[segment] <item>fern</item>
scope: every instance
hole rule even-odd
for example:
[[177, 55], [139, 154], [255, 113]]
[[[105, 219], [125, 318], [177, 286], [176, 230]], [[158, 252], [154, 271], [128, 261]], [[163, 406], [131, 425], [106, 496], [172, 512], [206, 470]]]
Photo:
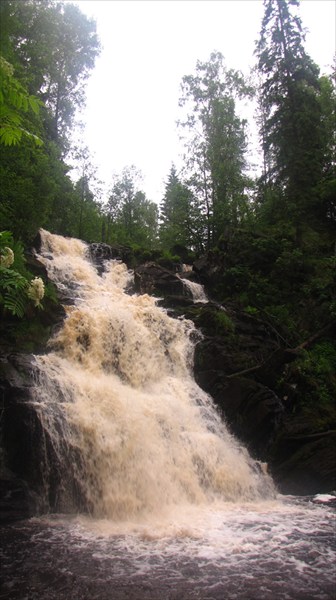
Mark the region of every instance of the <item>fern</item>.
[[13, 269], [2, 267], [0, 265], [0, 304], [13, 315], [22, 318], [25, 312], [25, 308], [27, 304], [27, 299], [26, 290], [28, 283], [25, 277]]
[[2, 305], [3, 303], [4, 308], [8, 310], [11, 314], [20, 318], [24, 316], [27, 303], [27, 298], [25, 294], [19, 293], [8, 293], [3, 296]]
[[[36, 282], [39, 278], [32, 279], [32, 275], [27, 269], [25, 265], [24, 248], [21, 242], [14, 240], [11, 232], [3, 230], [0, 234], [0, 257], [2, 257], [2, 264], [0, 263], [0, 309], [7, 311], [13, 315], [20, 318], [24, 317], [27, 308], [33, 299], [35, 307], [42, 308], [40, 301], [42, 299], [44, 291], [44, 285], [42, 281]], [[6, 261], [8, 257], [12, 258], [10, 262]], [[31, 289], [33, 288], [34, 294], [32, 295]]]
[[1, 231], [0, 234], [0, 249], [1, 247], [10, 246], [13, 242], [13, 236], [11, 232], [9, 231]]
[[23, 289], [27, 286], [27, 282], [26, 278], [16, 271], [11, 269], [0, 266], [0, 288], [7, 290], [18, 290]]

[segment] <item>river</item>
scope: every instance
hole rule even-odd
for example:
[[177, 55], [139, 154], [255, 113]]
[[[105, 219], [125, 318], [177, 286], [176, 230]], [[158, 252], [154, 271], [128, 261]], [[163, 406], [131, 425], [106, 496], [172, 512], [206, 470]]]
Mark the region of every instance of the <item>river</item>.
[[[197, 386], [192, 375], [194, 345], [198, 335], [191, 321], [170, 318], [151, 296], [133, 294], [132, 275], [120, 261], [107, 261], [98, 272], [86, 245], [78, 240], [68, 239], [42, 231], [42, 248], [39, 256], [61, 293], [68, 298], [66, 320], [50, 341], [47, 353], [35, 357], [35, 382], [31, 402], [45, 434], [46, 451], [43, 470], [45, 514], [1, 528], [2, 589], [0, 599], [36, 600], [194, 600], [331, 599], [335, 597], [335, 527], [333, 497], [301, 498], [279, 496], [265, 464], [254, 460], [223, 423], [210, 397]], [[56, 469], [59, 483], [57, 490], [53, 489], [55, 514], [48, 505]]]

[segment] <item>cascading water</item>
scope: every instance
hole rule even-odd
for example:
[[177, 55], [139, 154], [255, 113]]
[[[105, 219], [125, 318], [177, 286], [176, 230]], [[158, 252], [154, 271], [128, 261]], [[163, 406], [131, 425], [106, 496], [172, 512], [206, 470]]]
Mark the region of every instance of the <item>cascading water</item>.
[[57, 463], [59, 488], [52, 506], [65, 514], [44, 515], [0, 529], [3, 587], [0, 596], [7, 599], [64, 600], [259, 600], [330, 600], [335, 597], [335, 528], [333, 508], [327, 503], [336, 497], [296, 498], [275, 495], [272, 481], [229, 433], [215, 411], [211, 399], [198, 388], [192, 377], [193, 342], [196, 332], [189, 321], [171, 319], [149, 296], [126, 293], [133, 279], [121, 262], [107, 261], [101, 277], [90, 260], [87, 246], [78, 240], [65, 239], [42, 231], [41, 259], [66, 300], [67, 319], [51, 341], [48, 355], [36, 356], [36, 383], [32, 402], [45, 433], [46, 457], [44, 463], [46, 496], [50, 495], [50, 487]]
[[[117, 261], [106, 261], [104, 273], [100, 277], [90, 259], [86, 245], [78, 240], [70, 240], [42, 231], [41, 260], [47, 268], [50, 277], [63, 292], [76, 294], [75, 303], [67, 308], [67, 317], [62, 328], [50, 341], [50, 353], [37, 357], [37, 382], [34, 397], [36, 408], [65, 472], [64, 481], [73, 481], [84, 497], [86, 505], [95, 516], [119, 519], [141, 514], [158, 512], [164, 507], [188, 503], [197, 504], [218, 500], [235, 501], [255, 500], [272, 496], [274, 489], [270, 478], [229, 433], [216, 412], [210, 399], [195, 383], [191, 374], [192, 368], [194, 327], [192, 323], [171, 318], [147, 295], [131, 295], [124, 292], [132, 278], [125, 265]], [[62, 507], [69, 498], [69, 490], [64, 489]]]
[[209, 300], [205, 291], [204, 286], [196, 282], [194, 282], [186, 278], [184, 275], [192, 272], [192, 266], [184, 264], [182, 266], [182, 272], [180, 275], [180, 277], [186, 289], [187, 289], [195, 303], [207, 303]]
[[204, 289], [202, 285], [192, 281], [186, 279], [182, 279], [183, 282], [185, 286], [189, 291], [191, 294], [192, 298], [195, 303], [199, 302], [200, 303], [206, 303], [209, 301]]

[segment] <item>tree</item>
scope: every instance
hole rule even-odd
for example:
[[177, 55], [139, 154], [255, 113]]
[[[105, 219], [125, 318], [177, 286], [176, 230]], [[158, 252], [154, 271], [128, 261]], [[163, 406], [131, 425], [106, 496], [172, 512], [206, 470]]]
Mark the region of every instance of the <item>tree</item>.
[[[70, 146], [69, 131], [75, 111], [84, 102], [84, 84], [99, 49], [94, 23], [81, 14], [76, 6], [48, 0], [3, 0], [0, 4], [1, 30], [0, 91], [0, 139], [4, 144], [0, 167], [0, 219], [2, 227], [12, 231], [15, 237], [29, 244], [40, 226], [61, 234], [76, 235], [81, 231], [89, 238], [96, 236], [101, 227], [100, 207], [93, 201], [85, 204], [85, 216], [82, 210], [81, 196], [68, 175], [70, 168], [64, 161], [64, 151]], [[84, 215], [86, 220], [86, 230], [83, 225]]]
[[43, 144], [42, 139], [32, 132], [32, 124], [27, 126], [25, 123], [25, 114], [30, 111], [37, 115], [42, 104], [36, 97], [29, 95], [27, 91], [14, 76], [14, 67], [0, 55], [0, 144], [7, 146], [16, 145], [20, 143], [23, 138], [29, 139], [38, 146]]
[[260, 36], [256, 50], [258, 58], [258, 68], [262, 78], [260, 95], [264, 118], [261, 132], [269, 165], [266, 177], [268, 183], [277, 186], [282, 203], [281, 212], [283, 218], [291, 221], [295, 228], [297, 240], [300, 240], [302, 224], [309, 216], [315, 188], [321, 177], [323, 158], [323, 141], [321, 137], [321, 107], [319, 101], [320, 86], [319, 81], [319, 69], [306, 53], [303, 46], [304, 36], [301, 21], [296, 11], [299, 4], [298, 0], [264, 0], [265, 9]]
[[158, 225], [158, 210], [156, 204], [148, 200], [143, 192], [138, 189], [141, 179], [141, 174], [133, 164], [132, 166], [123, 168], [121, 174], [114, 175], [114, 180], [105, 211], [107, 219], [106, 236], [106, 242], [118, 241], [119, 243], [138, 244], [151, 247], [156, 241]]
[[190, 175], [188, 181], [196, 194], [204, 219], [205, 242], [207, 247], [215, 243], [226, 229], [237, 225], [244, 216], [246, 198], [245, 191], [247, 180], [244, 174], [246, 141], [245, 132], [245, 122], [236, 115], [235, 100], [251, 93], [240, 73], [225, 67], [223, 57], [219, 52], [211, 54], [209, 61], [205, 63], [197, 62], [195, 75], [185, 76], [182, 81], [182, 95], [179, 106], [189, 108], [185, 119], [179, 122], [187, 133], [185, 141], [186, 149], [187, 168]]
[[[72, 156], [75, 164], [73, 171], [79, 175], [75, 185], [76, 201], [76, 230], [75, 235], [81, 239], [87, 240], [92, 239], [94, 231], [100, 231], [102, 217], [100, 204], [98, 200], [101, 192], [100, 187], [100, 183], [97, 177], [97, 168], [93, 163], [89, 148], [86, 145], [80, 144], [73, 149]], [[101, 236], [100, 232], [97, 239]]]
[[95, 29], [95, 22], [84, 15], [76, 5], [48, 0], [4, 0], [0, 3], [4, 26], [2, 45], [3, 50], [13, 56], [24, 77], [30, 93], [38, 95], [45, 104], [48, 110], [45, 115], [50, 137], [66, 146], [68, 130], [71, 126], [76, 109], [82, 106], [85, 98], [84, 85], [100, 49]]
[[331, 77], [323, 76], [320, 79], [320, 102], [322, 114], [322, 123], [323, 145], [323, 171], [322, 178], [318, 185], [317, 190], [318, 194], [316, 203], [314, 207], [314, 214], [318, 217], [319, 221], [324, 220], [334, 231], [336, 224], [336, 60]]
[[172, 165], [168, 178], [163, 199], [160, 208], [160, 226], [159, 231], [160, 243], [165, 250], [170, 250], [174, 245], [178, 244], [190, 249], [196, 246], [196, 241], [195, 222], [192, 217], [192, 213], [193, 199], [192, 194], [188, 187], [181, 182], [177, 174], [176, 167]]
[[156, 246], [157, 242], [158, 228], [158, 208], [155, 203], [147, 199], [145, 193], [142, 191], [136, 191], [133, 201], [133, 230], [131, 242], [137, 244], [146, 249], [151, 249]]

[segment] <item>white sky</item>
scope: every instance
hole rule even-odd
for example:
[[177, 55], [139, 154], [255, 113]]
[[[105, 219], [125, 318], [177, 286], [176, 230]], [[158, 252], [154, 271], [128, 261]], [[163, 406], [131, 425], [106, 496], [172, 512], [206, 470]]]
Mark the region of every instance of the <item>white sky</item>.
[[[82, 117], [86, 125], [83, 142], [87, 144], [98, 167], [98, 176], [109, 185], [114, 171], [120, 172], [124, 166], [133, 164], [142, 171], [144, 178], [142, 188], [150, 200], [160, 202], [164, 192], [164, 187], [172, 162], [178, 165], [182, 148], [178, 141], [176, 121], [179, 117], [178, 101], [182, 76], [194, 73], [197, 60], [206, 61], [214, 49], [223, 53], [228, 68], [240, 69], [247, 75], [253, 62], [254, 42], [258, 39], [263, 13], [263, 0], [76, 0], [82, 12], [95, 18], [103, 50], [87, 85], [87, 107]], [[322, 73], [329, 72], [335, 52], [335, 0], [301, 0], [300, 15], [304, 26], [308, 29], [305, 48], [312, 58], [320, 67]]]

